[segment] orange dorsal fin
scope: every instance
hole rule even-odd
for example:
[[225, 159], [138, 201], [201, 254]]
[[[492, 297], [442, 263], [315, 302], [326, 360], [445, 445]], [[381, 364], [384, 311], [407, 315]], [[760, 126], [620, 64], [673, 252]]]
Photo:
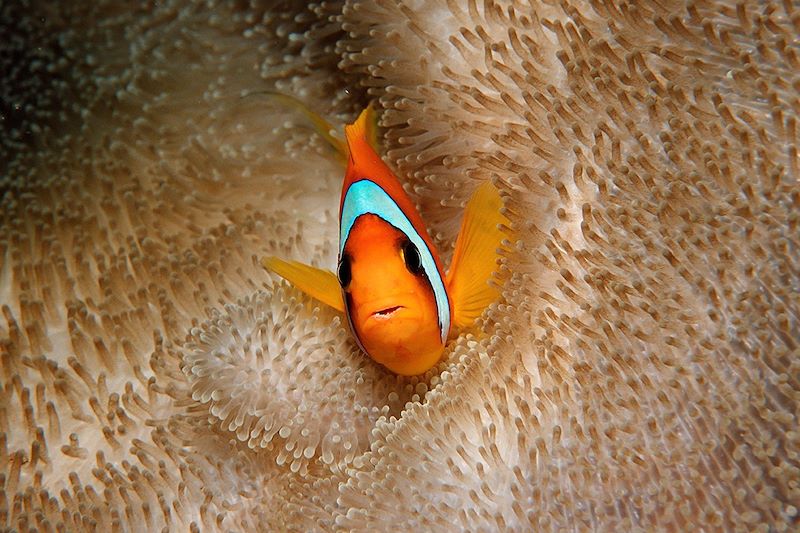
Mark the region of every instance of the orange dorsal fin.
[[450, 297], [453, 304], [453, 325], [459, 328], [468, 327], [480, 316], [486, 307], [498, 298], [499, 290], [488, 282], [497, 268], [498, 252], [505, 234], [502, 227], [508, 227], [508, 221], [501, 211], [502, 201], [496, 188], [491, 182], [484, 182], [473, 194], [466, 207], [463, 220], [446, 280]]
[[377, 115], [371, 103], [360, 113], [355, 122], [344, 126], [345, 137], [348, 160], [342, 191], [343, 195], [353, 182], [363, 179], [368, 179], [375, 182], [394, 198], [404, 210], [408, 208], [415, 210], [395, 175], [382, 160], [379, 154], [378, 139]]
[[378, 139], [378, 134], [377, 115], [372, 104], [369, 104], [359, 115], [354, 123], [345, 126], [345, 134], [348, 145], [355, 146], [365, 142], [376, 154], [379, 152]]
[[319, 301], [339, 311], [344, 313], [344, 304], [339, 283], [335, 275], [329, 271], [312, 267], [296, 261], [287, 261], [274, 257], [268, 257], [261, 260], [263, 267], [279, 275], [291, 283], [300, 290]]
[[385, 192], [389, 195], [410, 221], [417, 233], [423, 238], [431, 252], [437, 265], [437, 269], [443, 274], [439, 257], [427, 231], [425, 224], [418, 212], [414, 203], [406, 193], [398, 179], [377, 153], [378, 138], [377, 115], [371, 104], [361, 112], [354, 123], [345, 126], [345, 135], [348, 148], [348, 164], [344, 179], [340, 201], [340, 213], [347, 191], [352, 184], [360, 180], [366, 179], [374, 182]]

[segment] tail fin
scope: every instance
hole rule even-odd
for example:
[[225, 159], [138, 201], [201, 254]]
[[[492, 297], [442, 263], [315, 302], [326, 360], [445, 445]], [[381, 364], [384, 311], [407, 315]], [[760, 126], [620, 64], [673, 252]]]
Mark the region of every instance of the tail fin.
[[266, 90], [247, 93], [241, 97], [243, 98], [255, 95], [264, 96], [282, 105], [302, 112], [311, 122], [316, 130], [337, 152], [339, 156], [343, 161], [347, 161], [348, 155], [346, 143], [332, 134], [335, 129], [321, 116], [313, 111], [297, 98], [276, 91]]
[[263, 267], [279, 275], [310, 296], [327, 305], [339, 311], [344, 312], [344, 304], [339, 283], [335, 275], [331, 272], [313, 267], [294, 261], [287, 261], [274, 257], [268, 257], [261, 260]]
[[487, 182], [478, 187], [467, 205], [447, 278], [448, 290], [452, 300], [454, 311], [453, 324], [457, 327], [465, 327], [471, 325], [482, 313], [486, 307], [498, 298], [499, 290], [488, 283], [497, 266], [498, 252], [504, 234], [500, 226], [509, 224], [506, 218], [501, 212], [502, 201], [497, 190], [491, 182]]

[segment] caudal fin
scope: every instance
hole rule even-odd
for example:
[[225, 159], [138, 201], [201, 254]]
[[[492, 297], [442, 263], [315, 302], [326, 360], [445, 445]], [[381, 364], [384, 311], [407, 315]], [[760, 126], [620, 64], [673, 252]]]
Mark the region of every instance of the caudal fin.
[[336, 277], [332, 272], [320, 269], [294, 261], [286, 261], [273, 256], [261, 259], [262, 266], [268, 270], [276, 273], [310, 296], [327, 305], [339, 311], [344, 313], [344, 304], [339, 283]]
[[342, 161], [347, 161], [348, 154], [346, 143], [333, 135], [334, 128], [320, 115], [313, 111], [298, 99], [292, 96], [275, 91], [269, 90], [264, 90], [260, 91], [256, 91], [245, 94], [242, 98], [257, 95], [264, 96], [282, 105], [299, 111], [305, 115], [313, 125], [315, 130], [324, 138], [326, 142], [336, 150]]
[[500, 225], [508, 226], [508, 220], [500, 211], [502, 207], [502, 201], [497, 190], [491, 182], [484, 182], [475, 192], [467, 205], [450, 267], [447, 276], [448, 291], [453, 302], [454, 314], [453, 324], [457, 327], [465, 327], [471, 325], [482, 313], [486, 307], [498, 298], [499, 290], [488, 283], [497, 266], [498, 252], [505, 234]]

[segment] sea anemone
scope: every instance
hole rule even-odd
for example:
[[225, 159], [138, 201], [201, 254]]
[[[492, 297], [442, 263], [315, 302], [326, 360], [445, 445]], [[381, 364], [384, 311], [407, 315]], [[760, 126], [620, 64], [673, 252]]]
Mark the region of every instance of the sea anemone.
[[280, 437], [282, 444], [277, 454], [278, 465], [289, 463], [292, 471], [305, 470], [306, 462], [317, 456], [326, 465], [351, 463], [354, 457], [367, 449], [371, 430], [378, 418], [398, 415], [415, 390], [400, 377], [393, 378], [362, 355], [341, 324], [341, 317], [329, 312], [319, 315], [319, 308], [304, 295], [299, 299], [288, 296], [282, 286], [270, 292], [260, 292], [237, 303], [225, 305], [224, 312], [214, 311], [212, 319], [192, 331], [191, 339], [185, 348], [184, 363], [192, 388], [192, 399], [201, 403], [210, 403], [210, 413], [220, 420], [222, 428], [233, 433], [252, 448], [271, 448], [274, 440]]
[[[176, 1], [135, 9], [104, 1], [85, 5], [10, 3], [0, 6], [0, 99], [3, 134], [0, 140], [0, 528], [18, 530], [378, 530], [391, 528], [489, 530], [708, 530], [787, 531], [797, 527], [800, 496], [799, 365], [800, 268], [798, 214], [799, 11], [789, 2], [423, 2], [370, 1], [200, 6]], [[499, 188], [513, 233], [497, 270], [503, 294], [472, 328], [451, 341], [441, 362], [422, 377], [398, 378], [359, 353], [340, 317], [264, 272], [258, 258], [272, 254], [328, 268], [334, 263], [341, 166], [301, 115], [257, 94], [265, 89], [294, 95], [335, 124], [347, 123], [371, 100], [380, 111], [385, 159], [406, 186], [445, 256], [451, 252], [464, 203], [477, 185], [491, 179]]]

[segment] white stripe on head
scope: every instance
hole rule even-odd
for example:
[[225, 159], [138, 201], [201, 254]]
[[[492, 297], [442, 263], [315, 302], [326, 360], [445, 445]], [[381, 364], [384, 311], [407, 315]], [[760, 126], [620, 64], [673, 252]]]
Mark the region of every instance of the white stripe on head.
[[431, 252], [422, 236], [418, 233], [409, 219], [396, 203], [380, 186], [369, 180], [361, 180], [352, 184], [347, 191], [343, 202], [341, 215], [340, 226], [339, 259], [341, 257], [352, 227], [359, 216], [366, 214], [374, 214], [400, 231], [416, 246], [419, 252], [423, 269], [433, 290], [436, 303], [442, 344], [446, 342], [450, 326], [450, 315], [449, 302], [445, 287]]

